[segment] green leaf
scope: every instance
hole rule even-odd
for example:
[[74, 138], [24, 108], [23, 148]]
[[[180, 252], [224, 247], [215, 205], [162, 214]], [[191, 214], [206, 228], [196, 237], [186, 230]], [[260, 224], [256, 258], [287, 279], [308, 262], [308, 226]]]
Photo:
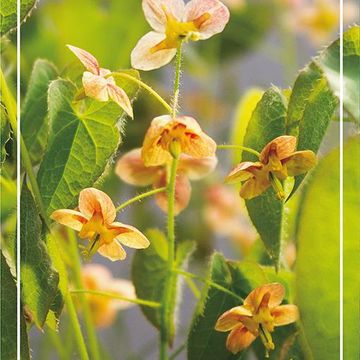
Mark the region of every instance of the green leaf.
[[[116, 151], [120, 142], [120, 130], [124, 123], [122, 117], [124, 113], [118, 105], [113, 102], [98, 102], [88, 98], [79, 102], [73, 102], [74, 96], [77, 91], [73, 84], [68, 81], [60, 79], [52, 82], [49, 88], [49, 115], [51, 127], [48, 147], [38, 173], [38, 180], [44, 204], [48, 214], [57, 209], [75, 206], [78, 195], [83, 189], [93, 185], [103, 173], [112, 156]], [[139, 87], [132, 82], [124, 80], [120, 81], [117, 78], [117, 84], [125, 90], [130, 98], [134, 98]], [[136, 76], [137, 72], [132, 70], [132, 74]]]
[[[276, 88], [272, 88], [266, 91], [254, 110], [247, 128], [244, 140], [244, 146], [252, 148], [256, 150], [261, 151], [266, 144], [275, 138], [285, 134], [286, 106], [286, 100], [280, 90]], [[261, 238], [264, 243], [269, 255], [275, 264], [278, 264], [281, 244], [282, 217], [283, 211], [283, 203], [276, 198], [273, 188], [269, 188], [266, 192], [259, 196], [246, 202], [249, 215]], [[258, 161], [255, 155], [243, 152], [242, 157], [242, 161]]]
[[24, 182], [21, 195], [20, 225], [21, 253], [21, 290], [22, 300], [27, 310], [37, 327], [42, 328], [55, 297], [59, 280], [58, 273], [53, 269], [51, 261], [47, 253], [47, 249], [42, 234], [42, 224], [32, 195]]
[[[8, 360], [17, 360], [17, 290], [15, 282], [11, 274], [10, 269], [2, 253], [1, 254], [1, 311], [1, 335], [0, 358]], [[30, 359], [28, 343], [28, 337], [26, 332], [26, 328], [24, 316], [21, 314], [21, 333], [20, 331], [21, 339], [21, 359], [26, 360]]]
[[344, 200], [343, 204], [344, 214], [344, 302], [344, 359], [358, 359], [360, 356], [360, 342], [359, 337], [360, 329], [359, 306], [360, 283], [359, 272], [360, 246], [359, 242], [360, 224], [358, 217], [360, 213], [360, 169], [358, 165], [360, 164], [360, 137], [356, 136], [345, 143], [344, 150]]
[[296, 273], [296, 284], [297, 304], [299, 305], [305, 336], [312, 353], [312, 358], [334, 360], [339, 358], [339, 249], [339, 150], [334, 150], [321, 160], [305, 188], [300, 205], [296, 236], [298, 247]]
[[[2, 0], [0, 10], [0, 29], [1, 37], [7, 33], [12, 30], [16, 29], [17, 25], [17, 0]], [[36, 6], [37, 0], [21, 0], [20, 19], [22, 23], [30, 14], [32, 9]]]
[[8, 120], [6, 109], [1, 103], [0, 105], [0, 166], [5, 160], [7, 155], [6, 151], [5, 146], [7, 142], [10, 138], [10, 126]]
[[56, 79], [58, 75], [57, 71], [54, 65], [45, 60], [37, 60], [34, 65], [23, 105], [21, 112], [21, 132], [31, 158], [33, 164], [37, 164], [41, 159], [46, 147], [49, 128], [49, 124], [47, 116], [47, 111], [48, 105], [47, 103], [48, 87], [51, 81]]

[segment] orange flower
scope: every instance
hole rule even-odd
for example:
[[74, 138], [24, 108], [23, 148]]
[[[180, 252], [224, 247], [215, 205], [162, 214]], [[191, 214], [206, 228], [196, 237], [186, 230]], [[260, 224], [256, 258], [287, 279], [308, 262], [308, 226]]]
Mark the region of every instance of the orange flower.
[[[118, 176], [124, 181], [132, 185], [141, 186], [153, 185], [154, 188], [160, 188], [167, 185], [167, 178], [166, 165], [152, 166], [146, 167], [141, 157], [141, 149], [137, 148], [127, 153], [118, 160], [115, 171]], [[175, 189], [175, 214], [181, 212], [189, 203], [191, 192], [191, 186], [189, 180], [197, 180], [203, 178], [214, 169], [217, 163], [216, 156], [203, 158], [194, 158], [181, 153], [179, 160]], [[166, 192], [155, 194], [155, 198], [158, 205], [164, 212], [167, 212], [168, 201]]]
[[82, 80], [86, 96], [90, 97], [102, 102], [110, 99], [117, 103], [132, 119], [133, 117], [133, 112], [130, 100], [124, 90], [117, 86], [113, 77], [107, 75], [111, 74], [111, 70], [100, 68], [98, 61], [93, 55], [86, 51], [77, 47], [71, 45], [67, 45], [68, 47], [84, 65], [88, 71], [84, 72]]
[[[131, 299], [136, 299], [135, 290], [134, 286], [130, 281], [122, 279], [114, 279], [108, 269], [102, 265], [96, 264], [87, 264], [82, 269], [82, 279], [85, 289], [112, 293]], [[88, 300], [93, 319], [96, 326], [101, 328], [111, 326], [116, 318], [117, 311], [125, 309], [135, 305], [132, 303], [104, 296], [92, 294], [87, 294], [86, 296]]]
[[296, 176], [308, 172], [316, 163], [316, 156], [311, 150], [299, 151], [295, 151], [296, 147], [296, 138], [293, 136], [280, 136], [268, 143], [261, 152], [258, 162], [242, 162], [234, 168], [226, 178], [226, 183], [244, 182], [239, 195], [245, 199], [251, 199], [261, 194], [272, 185], [274, 187], [276, 194], [279, 199], [283, 199], [285, 195], [282, 188], [280, 180], [284, 180], [290, 176]]
[[170, 115], [165, 115], [154, 118], [145, 136], [142, 151], [142, 156], [145, 166], [154, 166], [163, 165], [170, 161], [174, 155], [178, 155], [184, 153], [194, 158], [215, 157], [216, 143], [202, 131], [195, 119], [187, 116], [181, 116], [174, 119]]
[[231, 331], [228, 336], [226, 345], [228, 350], [235, 354], [250, 346], [258, 335], [266, 348], [266, 358], [270, 349], [271, 351], [276, 347], [272, 341], [271, 332], [273, 332], [275, 327], [289, 324], [295, 322], [299, 318], [297, 306], [292, 304], [284, 305], [280, 305], [284, 297], [285, 291], [284, 287], [278, 283], [271, 283], [259, 287], [250, 292], [244, 301], [243, 305], [232, 308], [219, 317], [215, 326], [216, 331], [226, 332]]
[[75, 210], [63, 209], [54, 211], [51, 216], [52, 219], [61, 224], [69, 227], [79, 232], [80, 238], [89, 240], [89, 244], [85, 252], [86, 256], [91, 256], [97, 251], [102, 255], [113, 261], [125, 259], [126, 253], [121, 244], [137, 249], [147, 248], [150, 245], [148, 239], [138, 230], [134, 227], [117, 222], [114, 222], [116, 215], [116, 211], [113, 203], [107, 194], [94, 188], [88, 188], [81, 191], [79, 198], [79, 210]]

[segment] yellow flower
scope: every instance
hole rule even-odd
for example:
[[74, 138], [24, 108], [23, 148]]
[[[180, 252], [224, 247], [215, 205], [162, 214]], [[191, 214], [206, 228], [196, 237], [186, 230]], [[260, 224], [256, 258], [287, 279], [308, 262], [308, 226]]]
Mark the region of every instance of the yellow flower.
[[86, 96], [90, 97], [102, 102], [108, 101], [110, 99], [117, 103], [132, 119], [133, 117], [133, 111], [130, 100], [124, 90], [117, 86], [113, 77], [108, 75], [112, 73], [111, 71], [100, 67], [98, 61], [93, 55], [86, 51], [77, 47], [71, 45], [67, 45], [68, 47], [88, 70], [84, 72], [82, 80]]
[[101, 191], [94, 188], [88, 188], [81, 191], [79, 198], [79, 210], [75, 210], [63, 209], [54, 211], [51, 216], [52, 219], [61, 224], [69, 227], [79, 232], [80, 238], [89, 240], [89, 244], [85, 252], [87, 256], [91, 256], [97, 251], [103, 256], [108, 258], [113, 261], [125, 259], [126, 253], [121, 244], [137, 249], [147, 248], [150, 245], [148, 239], [138, 230], [134, 227], [114, 221], [116, 217], [116, 212], [115, 207], [108, 195]]
[[[166, 164], [146, 167], [141, 157], [141, 149], [137, 148], [122, 156], [117, 162], [115, 172], [122, 180], [132, 185], [141, 186], [153, 185], [154, 188], [160, 188], [167, 185], [167, 173]], [[191, 192], [191, 186], [189, 180], [198, 180], [204, 177], [214, 169], [217, 163], [216, 156], [203, 158], [194, 158], [184, 154], [180, 154], [175, 186], [175, 213], [176, 215], [186, 208], [190, 200]], [[164, 212], [167, 212], [168, 204], [167, 192], [156, 193], [155, 198], [158, 205]]]
[[[88, 264], [83, 267], [81, 273], [85, 290], [89, 290], [107, 292], [119, 295], [131, 299], [136, 299], [135, 290], [134, 286], [130, 281], [122, 279], [115, 279], [107, 268], [99, 264]], [[132, 303], [104, 296], [91, 294], [86, 294], [95, 325], [100, 328], [111, 326], [115, 320], [117, 312], [128, 308], [135, 305]]]
[[141, 38], [131, 54], [131, 63], [134, 68], [142, 70], [152, 70], [168, 64], [176, 54], [177, 48], [180, 42], [184, 40], [205, 40], [218, 33], [222, 32], [229, 19], [229, 10], [218, 0], [191, 0], [187, 4], [182, 0], [143, 0], [142, 4], [144, 13], [147, 20], [154, 31], [151, 31]]
[[226, 332], [231, 331], [228, 336], [226, 345], [228, 350], [235, 354], [250, 346], [253, 341], [259, 336], [265, 347], [267, 356], [269, 351], [275, 348], [271, 334], [275, 327], [289, 324], [297, 321], [299, 316], [297, 306], [292, 304], [284, 305], [280, 305], [284, 297], [285, 291], [284, 287], [278, 283], [271, 283], [259, 287], [250, 292], [244, 301], [243, 305], [232, 308], [219, 317], [215, 326], [216, 331]]
[[142, 156], [145, 166], [156, 166], [168, 163], [174, 155], [179, 155], [183, 153], [195, 158], [215, 157], [216, 143], [202, 131], [195, 119], [187, 116], [181, 116], [174, 119], [169, 114], [155, 118], [152, 122], [145, 136], [142, 149]]
[[284, 180], [290, 176], [297, 176], [308, 172], [316, 163], [316, 156], [311, 150], [299, 151], [295, 151], [296, 147], [296, 138], [293, 136], [279, 136], [265, 146], [260, 155], [258, 162], [242, 162], [233, 169], [227, 177], [225, 181], [229, 183], [244, 182], [240, 191], [240, 196], [247, 200], [255, 197], [267, 190], [270, 186], [274, 187], [276, 194], [279, 199], [283, 199], [285, 195], [282, 189], [280, 180]]

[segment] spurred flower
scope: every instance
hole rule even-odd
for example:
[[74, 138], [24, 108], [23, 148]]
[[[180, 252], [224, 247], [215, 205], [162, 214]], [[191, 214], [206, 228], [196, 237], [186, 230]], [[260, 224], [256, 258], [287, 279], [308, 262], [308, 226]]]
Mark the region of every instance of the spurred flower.
[[261, 152], [258, 162], [242, 162], [234, 168], [226, 178], [226, 183], [244, 182], [240, 191], [240, 196], [246, 199], [251, 199], [261, 194], [272, 185], [276, 192], [277, 198], [284, 199], [284, 195], [281, 184], [279, 180], [284, 180], [290, 176], [297, 176], [308, 172], [316, 163], [316, 156], [311, 150], [299, 151], [295, 151], [296, 147], [296, 137], [292, 136], [280, 136], [268, 143]]
[[86, 96], [90, 97], [102, 102], [112, 100], [120, 106], [129, 116], [133, 118], [133, 109], [129, 98], [123, 89], [116, 85], [114, 77], [110, 76], [111, 71], [100, 67], [98, 61], [93, 55], [86, 51], [77, 47], [71, 45], [67, 45], [70, 50], [72, 51], [85, 67], [88, 70], [84, 72], [82, 80]]
[[174, 152], [179, 153], [183, 153], [195, 158], [215, 157], [216, 143], [202, 131], [195, 119], [187, 116], [180, 116], [175, 119], [168, 115], [164, 115], [154, 118], [145, 136], [142, 149], [142, 156], [145, 166], [156, 166], [166, 164], [172, 159]]
[[[124, 155], [118, 160], [115, 171], [118, 176], [124, 181], [132, 185], [141, 186], [153, 185], [154, 188], [160, 188], [167, 185], [167, 173], [166, 164], [162, 165], [146, 167], [141, 156], [141, 149], [137, 148]], [[189, 203], [191, 192], [191, 186], [189, 180], [198, 180], [204, 177], [214, 169], [217, 163], [216, 156], [203, 158], [195, 158], [182, 154], [179, 159], [175, 188], [175, 214], [181, 212]], [[164, 212], [167, 212], [168, 201], [166, 192], [155, 194], [155, 198], [158, 205]]]
[[141, 38], [131, 54], [131, 63], [134, 68], [142, 70], [152, 70], [163, 66], [169, 63], [175, 55], [180, 42], [186, 40], [190, 40], [194, 41], [207, 39], [216, 34], [222, 32], [229, 19], [229, 12], [225, 5], [218, 0], [191, 0], [185, 5], [184, 0], [143, 0], [142, 4], [144, 13], [146, 18], [153, 30]]
[[81, 191], [79, 198], [79, 203], [78, 210], [63, 209], [54, 211], [51, 216], [52, 219], [61, 224], [69, 227], [79, 232], [80, 238], [89, 240], [89, 244], [85, 251], [86, 256], [91, 256], [97, 251], [102, 255], [113, 261], [125, 259], [126, 253], [121, 244], [137, 249], [147, 248], [150, 245], [148, 239], [138, 230], [132, 226], [123, 224], [119, 222], [115, 222], [116, 214], [115, 206], [107, 194], [94, 188], [88, 188]]
[[[131, 299], [136, 299], [135, 289], [132, 283], [127, 280], [113, 278], [111, 273], [105, 266], [98, 264], [88, 264], [83, 267], [81, 273], [85, 290], [90, 290], [110, 293], [122, 296]], [[86, 294], [94, 322], [94, 325], [101, 328], [111, 326], [115, 320], [117, 312], [128, 308], [135, 305], [133, 303], [109, 297], [92, 294]]]
[[284, 305], [280, 305], [285, 295], [285, 289], [280, 283], [271, 283], [259, 287], [250, 292], [244, 301], [243, 305], [232, 308], [219, 317], [215, 326], [216, 331], [226, 332], [230, 331], [226, 344], [228, 350], [235, 354], [250, 346], [259, 335], [265, 347], [267, 356], [269, 351], [275, 348], [271, 334], [275, 327], [289, 324], [297, 321], [299, 316], [297, 306], [292, 304]]

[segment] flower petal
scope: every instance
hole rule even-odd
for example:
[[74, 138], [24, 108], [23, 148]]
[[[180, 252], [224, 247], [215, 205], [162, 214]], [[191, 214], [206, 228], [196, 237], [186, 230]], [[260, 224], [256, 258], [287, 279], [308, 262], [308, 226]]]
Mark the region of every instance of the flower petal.
[[171, 160], [172, 158], [169, 152], [162, 147], [158, 142], [160, 138], [163, 131], [167, 125], [173, 119], [168, 115], [163, 115], [165, 116], [160, 116], [153, 119], [144, 139], [141, 155], [145, 165], [148, 166], [155, 166], [162, 165]]
[[280, 326], [289, 324], [294, 322], [298, 320], [299, 316], [298, 306], [291, 304], [287, 304], [289, 305], [283, 305], [275, 307], [271, 312], [271, 315], [274, 316], [274, 320], [275, 326]]
[[[123, 279], [113, 279], [109, 287], [107, 287], [107, 291], [118, 294], [127, 298], [132, 299], [136, 299], [135, 287], [131, 281]], [[130, 307], [135, 306], [135, 304], [127, 301], [125, 301], [114, 299], [112, 303], [114, 308], [118, 310], [121, 310], [126, 309]]]
[[141, 70], [147, 71], [159, 68], [169, 63], [173, 58], [176, 54], [176, 48], [163, 49], [157, 50], [155, 47], [163, 41], [164, 41], [166, 37], [165, 34], [154, 32], [149, 32], [141, 38], [133, 50], [131, 54], [131, 63], [133, 68]]
[[243, 350], [251, 345], [251, 344], [256, 338], [245, 326], [239, 325], [239, 326], [235, 328], [232, 330], [227, 338], [226, 346], [228, 350], [234, 354], [235, 354]]
[[262, 151], [260, 155], [260, 161], [265, 164], [267, 164], [269, 160], [270, 153], [273, 153], [280, 161], [292, 155], [296, 148], [296, 137], [292, 136], [285, 136], [280, 136], [274, 139], [265, 146]]
[[289, 176], [296, 176], [307, 172], [316, 165], [317, 159], [315, 153], [309, 150], [304, 150], [306, 151], [298, 151], [294, 153], [293, 154], [289, 159], [285, 159], [284, 162], [286, 165], [287, 171]]
[[273, 308], [277, 306], [281, 303], [283, 299], [285, 294], [285, 290], [283, 286], [279, 283], [269, 283], [271, 284], [266, 284], [259, 287], [251, 291], [244, 301], [244, 305], [253, 311], [257, 311], [258, 308], [262, 301], [265, 294], [269, 292], [270, 296], [268, 303], [269, 308]]
[[93, 188], [88, 188], [81, 191], [79, 197], [79, 208], [81, 213], [91, 219], [94, 213], [100, 213], [103, 219], [106, 224], [111, 224], [114, 220], [116, 216], [116, 212], [115, 207], [112, 201], [109, 196], [105, 193], [97, 189]]
[[145, 17], [148, 22], [153, 29], [159, 32], [165, 32], [167, 20], [167, 14], [174, 17], [179, 21], [183, 21], [184, 15], [185, 5], [183, 0], [143, 0], [142, 5]]
[[254, 177], [254, 170], [260, 170], [263, 168], [263, 164], [259, 162], [243, 162], [239, 164], [228, 174], [229, 175], [225, 178], [225, 182], [229, 184], [237, 183], [243, 181], [245, 181], [253, 177]]
[[71, 45], [67, 45], [67, 46], [75, 55], [82, 63], [86, 68], [88, 71], [96, 75], [100, 75], [100, 67], [97, 60], [93, 55], [86, 51], [80, 48]]
[[82, 81], [83, 85], [86, 96], [90, 97], [99, 101], [107, 101], [109, 100], [109, 96], [107, 86], [108, 84], [107, 79], [101, 76], [92, 74], [92, 73], [87, 71], [83, 73]]
[[116, 165], [115, 172], [122, 180], [132, 185], [144, 186], [152, 184], [160, 177], [165, 170], [162, 166], [152, 166], [146, 167], [141, 157], [141, 148], [137, 148], [132, 150], [121, 157], [118, 161]]
[[103, 256], [111, 260], [111, 261], [124, 260], [126, 257], [126, 253], [122, 246], [115, 240], [110, 243], [106, 244], [106, 243], [99, 247], [98, 252]]
[[60, 224], [67, 226], [77, 231], [80, 231], [83, 226], [88, 220], [88, 218], [78, 211], [66, 209], [60, 209], [62, 210], [57, 210], [52, 213], [50, 217], [52, 219]]
[[[191, 185], [187, 177], [183, 175], [178, 174], [176, 178], [175, 189], [175, 210], [174, 208], [175, 215], [177, 215], [188, 206], [191, 196]], [[168, 209], [168, 197], [166, 192], [162, 192], [155, 195], [156, 202], [157, 204], [163, 212], [167, 213]], [[157, 188], [161, 187], [166, 186], [166, 173], [158, 181], [154, 183], [154, 187]]]
[[226, 332], [231, 330], [237, 326], [241, 323], [244, 316], [251, 316], [253, 315], [251, 311], [243, 306], [237, 306], [227, 311], [223, 314], [221, 315], [217, 321], [215, 326], [215, 330], [223, 332]]
[[269, 188], [271, 184], [267, 176], [257, 176], [253, 178], [246, 181], [242, 186], [239, 193], [242, 198], [245, 199], [251, 199], [260, 195], [264, 192]]
[[134, 227], [130, 225], [123, 224], [119, 222], [115, 222], [110, 225], [110, 229], [113, 230], [119, 231], [119, 234], [115, 238], [124, 245], [129, 246], [127, 247], [138, 249], [142, 249], [147, 248], [150, 244], [149, 240], [139, 230]]
[[87, 264], [81, 268], [81, 273], [83, 282], [86, 289], [95, 290], [104, 290], [108, 288], [111, 284], [112, 280], [112, 275], [110, 271], [105, 266], [98, 264]]
[[179, 161], [178, 172], [185, 174], [192, 180], [198, 180], [204, 177], [214, 170], [216, 166], [218, 161], [215, 156], [211, 157], [197, 158], [192, 157], [185, 154], [181, 154]]
[[133, 118], [133, 111], [131, 103], [129, 98], [123, 89], [116, 85], [110, 84], [108, 84], [107, 87], [110, 98], [115, 102], [132, 118]]

